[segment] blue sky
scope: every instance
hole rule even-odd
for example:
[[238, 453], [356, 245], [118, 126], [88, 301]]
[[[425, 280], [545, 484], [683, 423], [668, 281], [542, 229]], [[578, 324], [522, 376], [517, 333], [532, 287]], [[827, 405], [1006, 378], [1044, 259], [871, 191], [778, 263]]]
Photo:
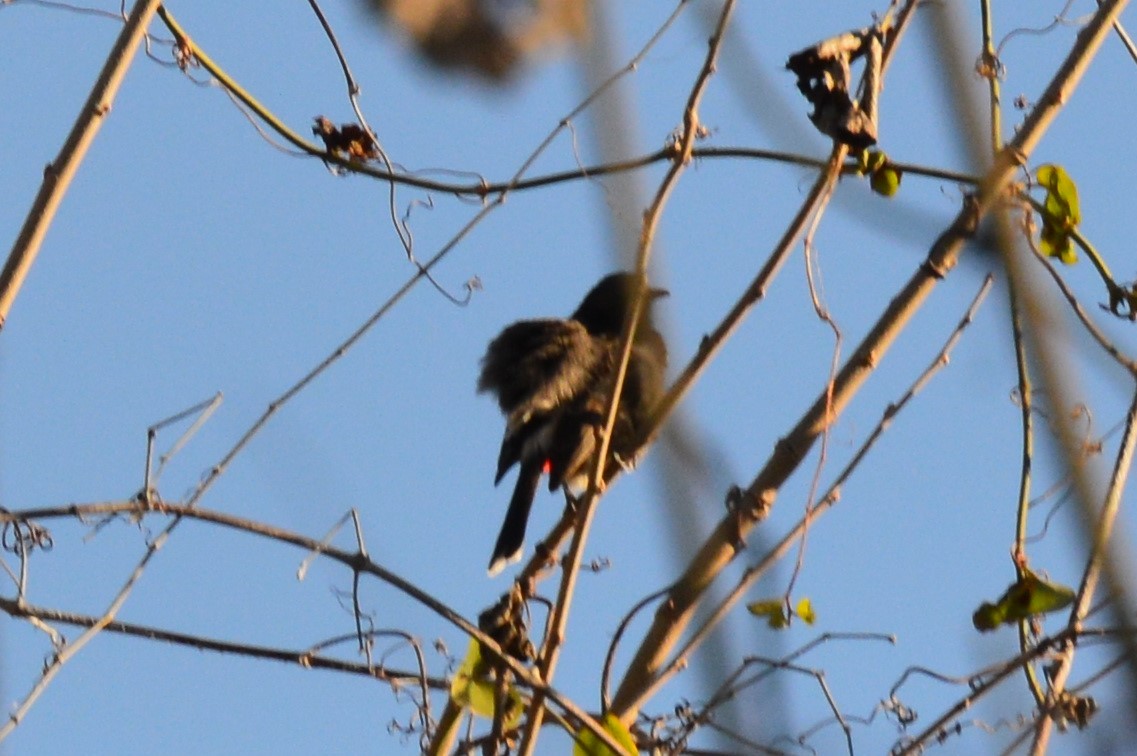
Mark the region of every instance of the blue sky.
[[[66, 199], [0, 338], [0, 504], [10, 509], [127, 499], [141, 488], [147, 426], [222, 391], [225, 402], [165, 472], [157, 487], [166, 499], [181, 499], [276, 397], [336, 347], [413, 273], [388, 219], [387, 186], [272, 149], [216, 86], [196, 86], [177, 71], [140, 56]], [[568, 314], [595, 280], [614, 267], [611, 181], [593, 178], [515, 194], [474, 229], [435, 271], [452, 293], [476, 275], [483, 288], [462, 308], [421, 284], [342, 359], [276, 415], [200, 504], [319, 538], [351, 507], [358, 508], [372, 558], [473, 618], [509, 585], [483, 573], [513, 479], [491, 486], [502, 422], [494, 402], [473, 392], [480, 356], [490, 338], [513, 319]], [[844, 490], [841, 503], [813, 528], [795, 595], [811, 597], [819, 622], [774, 634], [753, 618], [737, 616], [709, 655], [729, 669], [746, 655], [779, 656], [828, 631], [892, 632], [898, 643], [831, 641], [800, 661], [825, 673], [844, 715], [867, 717], [909, 664], [960, 676], [1015, 653], [1014, 631], [976, 634], [970, 612], [1008, 585], [1021, 442], [1004, 282], [1001, 278], [949, 364], [899, 418]], [[66, 667], [4, 746], [6, 753], [278, 753], [415, 751], [387, 726], [412, 717], [409, 702], [364, 679], [102, 634]], [[604, 497], [585, 558], [610, 558], [610, 570], [583, 577], [556, 686], [595, 709], [600, 665], [618, 620], [636, 600], [671, 581], [719, 516], [728, 485], [748, 482], [825, 384], [833, 334], [812, 315], [800, 249], [682, 405], [710, 465], [687, 509], [668, 511], [658, 449]], [[349, 2], [324, 7], [363, 88], [361, 103], [391, 159], [410, 169], [453, 169], [505, 180], [588, 91], [572, 54], [538, 61], [505, 90], [426, 67], [403, 40]], [[188, 522], [156, 558], [120, 615], [121, 619], [236, 641], [301, 649], [354, 628], [339, 594], [351, 587], [349, 572], [319, 560], [301, 583], [296, 578], [303, 551]], [[663, 214], [652, 279], [672, 292], [661, 308], [677, 373], [763, 263], [806, 193], [813, 171], [760, 160], [699, 160], [685, 172]], [[113, 21], [20, 1], [0, 8], [1, 236], [13, 239], [119, 28]], [[783, 65], [787, 55], [833, 33], [866, 25], [883, 4], [740, 4], [733, 26], [746, 47], [727, 47], [699, 112], [711, 146], [774, 148], [822, 157], [827, 149]], [[856, 180], [844, 180], [815, 237], [826, 303], [842, 329], [846, 356], [959, 208], [962, 189], [950, 182], [906, 176], [898, 199], [881, 199]], [[306, 133], [314, 115], [352, 120], [339, 66], [307, 4], [201, 2], [169, 7], [195, 41], [297, 132]], [[1079, 184], [1085, 233], [1102, 250], [1120, 281], [1132, 279], [1130, 198], [1137, 67], [1113, 36], [1030, 163], [1061, 162]], [[899, 50], [883, 90], [880, 147], [897, 160], [970, 171], [929, 20], [922, 16]], [[917, 316], [833, 431], [821, 481], [830, 481], [878, 418], [933, 358], [996, 260], [973, 248]], [[53, 520], [54, 550], [31, 561], [29, 601], [81, 613], [103, 612], [161, 523], [88, 525]], [[657, 150], [674, 130], [706, 49], [705, 2], [694, 2], [623, 85], [633, 117], [623, 127], [636, 155]], [[1061, 25], [1043, 35], [1015, 35], [1002, 50], [1007, 133], [1022, 117], [1009, 101], [1037, 98], [1076, 35]], [[739, 700], [738, 716], [763, 719], [763, 736], [796, 735], [830, 715], [814, 681], [786, 673]], [[1121, 419], [1132, 387], [1063, 314], [1070, 356], [1099, 436]], [[422, 639], [432, 674], [446, 672], [435, 638], [457, 655], [466, 647], [460, 633], [385, 586], [368, 581], [361, 599], [379, 626], [404, 628]], [[400, 188], [397, 205], [410, 213], [419, 259], [430, 257], [479, 210], [471, 201]], [[28, 693], [50, 647], [28, 624], [7, 620], [0, 630], [0, 699], [10, 708]], [[1033, 564], [1064, 584], [1079, 582], [1081, 549], [1070, 506], [1030, 550]], [[675, 6], [636, 1], [605, 8], [622, 64], [649, 38]], [[584, 116], [535, 163], [533, 175], [595, 161], [594, 135]], [[773, 540], [802, 515], [817, 454], [787, 485], [754, 541]], [[1136, 347], [1131, 325], [1095, 312], [1105, 293], [1085, 262], [1062, 272], [1123, 350]], [[1126, 718], [1110, 681], [1094, 689], [1103, 713], [1088, 733], [1063, 735], [1062, 752], [1093, 749]], [[966, 691], [920, 678], [899, 694], [927, 722]], [[1045, 27], [1062, 3], [996, 4], [997, 37], [1018, 26]], [[978, 705], [971, 720], [992, 726], [1031, 707], [1018, 681]], [[652, 701], [652, 713], [707, 695], [706, 683], [689, 671]], [[941, 752], [998, 752], [1010, 735], [970, 726]], [[858, 752], [883, 752], [899, 737], [893, 720], [853, 726]], [[1052, 446], [1041, 440], [1034, 482], [1040, 493], [1061, 477]], [[539, 494], [528, 544], [556, 520], [561, 500]], [[808, 741], [820, 753], [840, 752], [845, 737], [832, 725]], [[967, 64], [978, 56], [978, 8], [968, 3]], [[1109, 655], [1085, 650], [1073, 679], [1089, 676]], [[659, 185], [663, 164], [636, 173], [646, 197]], [[751, 598], [780, 594], [789, 563]], [[622, 646], [624, 664], [647, 624], [643, 620]], [[969, 96], [983, 103], [983, 81], [968, 71]], [[754, 544], [729, 575], [762, 553]], [[1041, 531], [1045, 502], [1032, 517], [1032, 532]], [[763, 703], [783, 701], [782, 722]], [[390, 663], [411, 665], [405, 648]]]

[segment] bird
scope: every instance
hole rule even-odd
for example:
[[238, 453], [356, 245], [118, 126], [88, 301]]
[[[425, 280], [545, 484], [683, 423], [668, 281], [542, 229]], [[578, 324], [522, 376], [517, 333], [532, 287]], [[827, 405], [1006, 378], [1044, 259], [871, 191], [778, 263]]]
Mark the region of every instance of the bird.
[[[602, 278], [587, 294], [570, 317], [522, 320], [509, 325], [491, 341], [483, 358], [477, 388], [479, 393], [493, 393], [506, 420], [495, 476], [495, 487], [515, 464], [519, 467], [518, 477], [487, 571], [491, 577], [521, 557], [528, 517], [542, 475], [547, 473], [550, 492], [562, 486], [569, 490], [583, 488], [606, 419], [605, 414], [620, 361], [622, 331], [635, 306], [639, 280], [637, 274], [617, 271]], [[651, 305], [668, 291], [645, 286], [642, 294], [647, 298], [633, 341], [616, 420], [609, 445], [610, 454], [624, 466], [631, 466], [643, 426], [663, 392], [667, 355], [665, 340], [652, 323]]]

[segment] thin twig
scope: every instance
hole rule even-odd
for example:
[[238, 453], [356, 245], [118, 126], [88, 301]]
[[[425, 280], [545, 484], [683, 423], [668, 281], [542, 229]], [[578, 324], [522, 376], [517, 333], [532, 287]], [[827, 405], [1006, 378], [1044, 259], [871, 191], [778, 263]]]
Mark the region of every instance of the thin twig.
[[[811, 301], [816, 316], [829, 327], [834, 336], [834, 340], [826, 386], [828, 401], [832, 402], [832, 390], [840, 363], [843, 335], [839, 326], [822, 302], [821, 287], [821, 274], [814, 253], [814, 239], [825, 209], [831, 200], [836, 185], [830, 184], [819, 200], [803, 242], [805, 257], [807, 283]], [[822, 435], [818, 458], [810, 483], [805, 509], [807, 516], [814, 508], [817, 492], [828, 455], [830, 434], [828, 427]], [[796, 560], [785, 589], [784, 602], [789, 608], [793, 589], [803, 567], [807, 548], [809, 528], [808, 523], [801, 533]]]
[[[739, 666], [715, 691], [701, 709], [694, 714], [684, 728], [690, 734], [695, 727], [710, 721], [712, 712], [734, 698], [742, 691], [756, 685], [780, 670], [786, 669], [801, 672], [814, 677], [819, 683], [836, 720], [849, 738], [852, 734], [845, 717], [839, 710], [824, 680], [824, 671], [795, 665], [793, 662], [817, 646], [836, 640], [861, 640], [884, 641], [895, 645], [895, 636], [876, 633], [825, 633], [780, 659], [752, 656], [746, 658]], [[760, 671], [744, 679], [741, 677], [753, 666], [762, 666]]]
[[[923, 753], [926, 745], [941, 735], [949, 724], [958, 716], [974, 707], [979, 700], [991, 692], [1023, 665], [1032, 663], [1049, 653], [1054, 649], [1076, 637], [1076, 632], [1069, 627], [1054, 636], [1042, 640], [1036, 646], [997, 666], [988, 673], [983, 675], [981, 682], [976, 682], [978, 675], [973, 675], [964, 680], [970, 687], [969, 693], [958, 701], [916, 736], [897, 745], [892, 752], [896, 756], [910, 756]], [[921, 668], [919, 671], [944, 680], [955, 682], [957, 678], [950, 678]], [[903, 682], [903, 678], [894, 688], [894, 692]]]
[[[168, 425], [179, 421], [194, 414], [198, 415], [190, 426], [174, 443], [167, 452], [160, 456], [158, 467], [152, 478], [148, 474], [145, 491], [149, 492], [152, 487], [156, 485], [166, 465], [199, 430], [209, 419], [221, 404], [223, 397], [222, 392], [217, 392], [213, 397], [153, 425], [148, 430], [148, 440], [153, 439], [158, 430]], [[149, 470], [151, 451], [148, 447], [147, 462], [147, 470]]]
[[[481, 199], [506, 191], [520, 191], [635, 170], [674, 159], [674, 146], [668, 146], [645, 155], [527, 178], [516, 177], [494, 182], [482, 179], [469, 183], [443, 182], [422, 177], [427, 171], [394, 171], [392, 167], [380, 169], [366, 163], [329, 153], [324, 147], [306, 139], [293, 130], [242, 87], [215, 62], [193, 41], [168, 12], [163, 10], [159, 15], [179, 40], [223, 88], [277, 133], [304, 153], [347, 171], [397, 184], [455, 196]], [[692, 147], [690, 153], [692, 160], [754, 159], [815, 168], [823, 168], [828, 161], [801, 154], [754, 147], [727, 147]], [[571, 126], [571, 121], [596, 100], [616, 79], [635, 70], [650, 48], [674, 21], [687, 0], [681, 0], [672, 16], [627, 65], [618, 71], [562, 119], [550, 137]], [[890, 159], [890, 164], [905, 174], [975, 185], [979, 179], [973, 175], [948, 169], [898, 161]], [[842, 172], [852, 174], [860, 171], [854, 159], [843, 166]], [[547, 139], [537, 150], [543, 151], [548, 143]]]
[[[139, 517], [163, 514], [170, 515], [175, 519], [158, 537], [168, 536], [171, 526], [186, 519], [208, 522], [319, 553], [350, 568], [377, 578], [421, 604], [467, 635], [477, 640], [492, 659], [506, 667], [524, 684], [552, 701], [568, 715], [611, 747], [617, 747], [614, 740], [595, 719], [565, 696], [533, 675], [529, 669], [503, 651], [495, 641], [450, 607], [417, 586], [358, 553], [339, 549], [298, 533], [222, 512], [205, 509], [192, 504], [154, 503], [150, 508], [137, 501], [126, 501], [9, 511], [0, 511], [0, 523], [39, 519], [117, 514]], [[88, 632], [67, 646], [64, 651], [68, 659], [91, 638], [85, 637], [115, 622], [114, 615], [153, 555], [160, 547], [152, 544], [106, 615], [97, 620]], [[13, 716], [13, 720], [25, 713], [24, 707], [20, 707]], [[49, 671], [53, 677], [59, 665], [52, 665]], [[33, 692], [37, 697], [41, 692], [39, 684]]]
[[644, 608], [667, 593], [671, 586], [669, 586], [652, 593], [639, 601], [626, 613], [617, 626], [605, 657], [605, 661], [602, 669], [601, 684], [601, 699], [602, 711], [607, 712], [610, 702], [609, 683], [612, 666], [614, 662], [616, 650], [623, 635], [633, 618]]
[[[1017, 372], [1019, 405], [1022, 431], [1022, 455], [1019, 491], [1016, 510], [1016, 523], [1013, 559], [1017, 576], [1020, 580], [1025, 578], [1027, 562], [1026, 547], [1034, 450], [1033, 417], [1033, 391], [1023, 331], [1021, 306], [1013, 283], [1009, 282], [1008, 288], [1011, 325]], [[1044, 693], [1035, 673], [1033, 665], [1028, 663], [1023, 668], [1029, 690], [1040, 707], [1044, 702]], [[1019, 650], [1025, 653], [1030, 647], [1030, 618], [1023, 618], [1018, 622]]]
[[[316, 16], [331, 44], [339, 62], [345, 78], [348, 90], [348, 97], [359, 124], [370, 138], [377, 154], [388, 174], [395, 174], [394, 166], [376, 133], [367, 120], [359, 103], [360, 86], [354, 76], [340, 43], [317, 0], [309, 0], [309, 4]], [[409, 261], [421, 269], [421, 264], [417, 261], [413, 249], [413, 237], [408, 228], [405, 219], [400, 219], [397, 208], [397, 183], [388, 182], [388, 210], [391, 222]], [[434, 288], [453, 302], [460, 303], [459, 299], [453, 295], [428, 271], [422, 271]]]
[[[133, 623], [116, 620], [104, 626], [107, 632], [148, 639], [201, 650], [295, 664], [305, 668], [323, 669], [365, 676], [388, 682], [423, 682], [423, 673], [397, 670], [322, 656], [312, 649], [293, 650], [233, 642]], [[97, 617], [31, 605], [0, 597], [0, 610], [15, 618], [36, 619], [80, 627], [90, 628], [99, 621]], [[446, 679], [425, 677], [426, 687], [435, 690], [447, 690], [450, 684]]]
[[1123, 352], [1090, 317], [1076, 295], [1062, 277], [1053, 264], [1033, 243], [1031, 236], [1028, 232], [1026, 236], [1030, 247], [1036, 258], [1044, 267], [1084, 328], [1101, 348], [1115, 361], [1135, 378], [1137, 378], [1137, 360]]
[[[1080, 628], [1093, 600], [1096, 588], [1105, 564], [1110, 561], [1109, 543], [1137, 446], [1137, 392], [1135, 392], [1105, 497], [1096, 524], [1092, 548], [1069, 619], [1069, 628], [1076, 633]], [[1074, 644], [1068, 644], [1062, 651], [1050, 676], [1050, 690], [1047, 697], [1048, 708], [1040, 718], [1032, 748], [1032, 754], [1042, 754], [1046, 751], [1054, 720], [1062, 716], [1056, 705], [1062, 701], [1066, 682], [1072, 670], [1074, 653]], [[1131, 656], [1134, 643], [1132, 638], [1128, 638], [1127, 651]]]

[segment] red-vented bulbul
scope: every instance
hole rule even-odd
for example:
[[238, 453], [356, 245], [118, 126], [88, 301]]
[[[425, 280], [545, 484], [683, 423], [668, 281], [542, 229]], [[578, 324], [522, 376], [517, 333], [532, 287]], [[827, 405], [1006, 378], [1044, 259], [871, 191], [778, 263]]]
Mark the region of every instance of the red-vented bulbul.
[[[491, 577], [521, 556], [528, 517], [541, 475], [548, 473], [550, 491], [562, 485], [580, 487], [595, 451], [620, 358], [620, 335], [635, 303], [637, 276], [630, 273], [613, 273], [595, 285], [569, 319], [522, 320], [505, 328], [488, 346], [478, 382], [478, 392], [494, 392], [507, 422], [498, 460], [495, 486], [515, 463], [519, 463], [519, 476], [488, 567]], [[609, 449], [611, 454], [630, 464], [642, 424], [662, 394], [667, 352], [663, 338], [651, 323], [651, 302], [667, 291], [645, 288], [644, 294], [648, 299], [636, 331]]]

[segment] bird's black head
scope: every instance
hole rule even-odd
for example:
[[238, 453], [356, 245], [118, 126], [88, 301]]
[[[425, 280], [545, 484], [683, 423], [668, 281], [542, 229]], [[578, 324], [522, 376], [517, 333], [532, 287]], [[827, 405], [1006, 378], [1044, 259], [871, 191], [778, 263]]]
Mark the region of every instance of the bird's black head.
[[[591, 334], [617, 335], [622, 331], [626, 318], [630, 315], [635, 299], [637, 287], [637, 275], [632, 273], [621, 272], [611, 274], [602, 279], [591, 289], [572, 316], [572, 318], [582, 323]], [[645, 293], [648, 299], [643, 318], [643, 326], [651, 326], [650, 305], [655, 299], [668, 294], [666, 290], [648, 288]]]

